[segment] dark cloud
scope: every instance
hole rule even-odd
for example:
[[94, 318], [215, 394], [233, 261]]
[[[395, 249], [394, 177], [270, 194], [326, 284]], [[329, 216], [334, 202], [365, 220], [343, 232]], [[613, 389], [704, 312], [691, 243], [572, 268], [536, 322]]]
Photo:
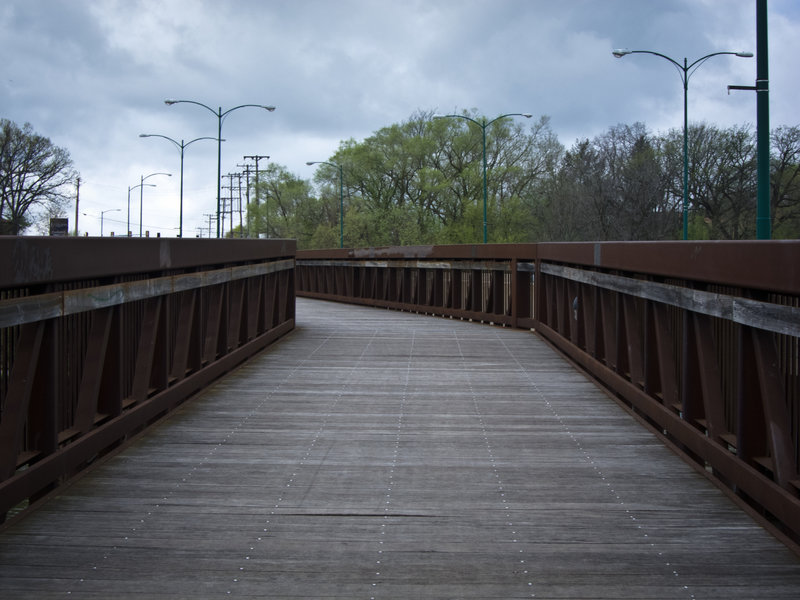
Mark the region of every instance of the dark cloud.
[[[682, 61], [720, 50], [755, 50], [755, 12], [753, 0], [575, 0], [556, 2], [545, 0], [234, 0], [225, 3], [208, 0], [71, 0], [6, 0], [0, 8], [0, 52], [5, 57], [0, 95], [1, 116], [33, 127], [70, 151], [83, 178], [81, 201], [88, 214], [127, 206], [127, 189], [147, 173], [168, 170], [177, 174], [145, 192], [145, 208], [155, 224], [176, 220], [179, 152], [164, 140], [138, 138], [139, 133], [156, 133], [183, 140], [216, 135], [216, 117], [197, 105], [165, 106], [164, 98], [191, 99], [223, 110], [246, 103], [277, 105], [275, 113], [246, 108], [231, 114], [224, 123], [223, 171], [234, 170], [245, 154], [266, 154], [301, 177], [314, 175], [306, 160], [326, 160], [344, 139], [362, 139], [381, 127], [405, 120], [418, 110], [451, 111], [475, 108], [488, 116], [517, 111], [550, 116], [553, 129], [567, 146], [580, 137], [592, 137], [616, 123], [642, 121], [655, 131], [681, 126], [683, 92], [675, 68], [651, 55], [613, 59], [611, 49], [619, 46], [660, 51]], [[721, 57], [703, 66], [690, 84], [690, 118], [727, 125], [755, 120], [755, 98], [745, 94], [727, 96], [725, 85], [754, 83], [756, 61]], [[793, 64], [800, 50], [800, 11], [792, 0], [770, 2], [773, 125], [799, 123], [793, 102], [799, 90]], [[186, 150], [186, 220], [194, 228], [215, 205], [216, 145], [200, 141]], [[97, 234], [99, 220], [88, 217], [81, 224]]]

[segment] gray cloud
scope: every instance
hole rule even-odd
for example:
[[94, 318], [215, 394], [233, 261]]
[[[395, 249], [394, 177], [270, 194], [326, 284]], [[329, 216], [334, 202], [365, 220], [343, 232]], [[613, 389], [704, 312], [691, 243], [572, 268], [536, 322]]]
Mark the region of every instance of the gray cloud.
[[[755, 9], [753, 0], [491, 0], [313, 0], [213, 1], [6, 0], [0, 11], [0, 51], [5, 58], [0, 89], [0, 115], [19, 123], [30, 122], [34, 129], [70, 151], [84, 181], [81, 193], [81, 229], [98, 234], [100, 210], [127, 209], [127, 190], [149, 172], [172, 171], [174, 178], [152, 178], [158, 187], [144, 190], [145, 224], [160, 227], [177, 226], [178, 151], [164, 140], [138, 138], [139, 133], [156, 133], [183, 140], [216, 135], [216, 117], [196, 105], [165, 106], [164, 98], [191, 99], [224, 110], [243, 103], [276, 104], [275, 113], [246, 108], [229, 115], [223, 127], [223, 172], [234, 170], [245, 154], [267, 154], [299, 176], [312, 178], [307, 160], [326, 160], [346, 138], [362, 139], [381, 127], [405, 120], [417, 110], [451, 111], [475, 108], [488, 116], [519, 111], [550, 115], [552, 127], [567, 147], [579, 137], [592, 137], [615, 123], [641, 121], [660, 132], [682, 123], [682, 90], [678, 74], [666, 61], [650, 56], [611, 57], [614, 47], [658, 50], [681, 61], [721, 50], [755, 50]], [[755, 97], [751, 93], [726, 94], [727, 84], [753, 85], [756, 60], [720, 57], [707, 62], [690, 81], [690, 119], [726, 125], [755, 122]], [[770, 1], [772, 126], [800, 123], [794, 101], [800, 91], [793, 62], [800, 53], [800, 10], [793, 0]], [[216, 204], [216, 145], [200, 141], [186, 149], [186, 230], [192, 234]], [[138, 195], [134, 208], [138, 230]]]

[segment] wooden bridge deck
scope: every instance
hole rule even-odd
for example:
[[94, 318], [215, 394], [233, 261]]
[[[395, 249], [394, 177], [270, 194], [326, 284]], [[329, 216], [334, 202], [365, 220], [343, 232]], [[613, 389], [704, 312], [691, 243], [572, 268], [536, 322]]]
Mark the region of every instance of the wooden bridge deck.
[[344, 598], [349, 599], [486, 598], [792, 598], [800, 598], [800, 561], [702, 476], [682, 462], [590, 382], [533, 335], [525, 332], [395, 312], [299, 299], [297, 330], [174, 413], [118, 454], [108, 458], [27, 517], [0, 532], [0, 596], [4, 598]]

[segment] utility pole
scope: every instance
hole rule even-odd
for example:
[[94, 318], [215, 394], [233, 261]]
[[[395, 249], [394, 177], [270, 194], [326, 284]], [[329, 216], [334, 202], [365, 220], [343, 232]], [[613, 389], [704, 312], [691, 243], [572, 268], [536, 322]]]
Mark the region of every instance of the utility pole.
[[[218, 225], [220, 229], [220, 238], [224, 239], [225, 235], [225, 223], [226, 219], [228, 198], [224, 196], [221, 191], [220, 202], [220, 212], [219, 216]], [[227, 186], [221, 185], [221, 190], [225, 190]], [[226, 176], [222, 175], [223, 179]]]
[[[228, 189], [224, 184], [220, 186], [222, 191], [220, 200], [221, 202], [220, 211], [220, 215], [219, 219], [221, 224], [220, 237], [224, 239], [225, 237], [225, 223], [227, 215], [228, 206], [229, 198], [224, 196], [224, 190]], [[223, 179], [226, 176], [222, 175]], [[232, 223], [231, 226], [232, 229]]]
[[[231, 234], [233, 231], [233, 217], [234, 209], [233, 202], [234, 198], [233, 193], [234, 188], [233, 179], [238, 175], [234, 173], [229, 173], [226, 175], [222, 175], [223, 179], [226, 178], [230, 181], [228, 186], [223, 185], [222, 188], [229, 190], [229, 197], [230, 205], [229, 203], [230, 219], [230, 226]], [[223, 228], [223, 238], [224, 236], [224, 226]], [[222, 210], [223, 216], [225, 211]], [[224, 225], [224, 218], [223, 223]]]
[[203, 216], [208, 217], [208, 237], [211, 238], [212, 234], [212, 221], [215, 220], [216, 215], [214, 214], [204, 213]]
[[250, 213], [250, 197], [249, 193], [250, 171], [251, 166], [247, 163], [242, 165], [237, 163], [237, 167], [244, 168], [245, 170], [245, 191], [246, 197], [247, 219], [246, 217], [247, 225], [247, 237], [250, 238], [251, 236], [251, 223], [252, 219]]
[[259, 203], [258, 192], [258, 184], [259, 162], [260, 159], [269, 159], [270, 157], [266, 155], [246, 155], [242, 158], [247, 159], [251, 159], [255, 161], [256, 188], [255, 203], [257, 207]]
[[243, 216], [242, 193], [242, 173], [237, 173], [238, 189], [239, 212], [240, 224], [240, 239], [244, 237]]
[[79, 203], [80, 187], [81, 179], [79, 175], [76, 179], [76, 198], [75, 221], [75, 237], [78, 237], [79, 233], [78, 225], [79, 207]]
[[[259, 159], [268, 159], [271, 157], [267, 155], [245, 155], [243, 159], [251, 159], [255, 161], [255, 206], [258, 207], [259, 203]], [[268, 230], [268, 221], [269, 217], [268, 212], [268, 204], [265, 210], [266, 216], [267, 228]], [[258, 237], [258, 227], [256, 227], [255, 235]]]

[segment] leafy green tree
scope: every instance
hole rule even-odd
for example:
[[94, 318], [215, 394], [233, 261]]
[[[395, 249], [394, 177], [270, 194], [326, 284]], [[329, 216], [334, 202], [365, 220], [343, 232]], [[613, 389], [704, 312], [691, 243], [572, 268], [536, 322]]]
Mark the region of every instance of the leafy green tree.
[[[554, 171], [564, 149], [550, 129], [548, 117], [542, 117], [526, 130], [527, 123], [509, 118], [497, 119], [486, 127], [486, 175], [488, 236], [490, 242], [529, 240], [533, 236], [534, 208]], [[467, 119], [450, 118], [440, 120], [447, 123], [445, 140], [436, 165], [450, 185], [442, 188], [448, 192], [441, 201], [443, 226], [451, 230], [447, 237], [457, 239], [466, 234], [469, 238], [457, 240], [462, 242], [482, 240], [483, 204], [483, 129]], [[464, 116], [480, 123], [486, 121], [475, 113], [463, 112]]]
[[[328, 162], [343, 167], [346, 211], [345, 226], [346, 245], [380, 245], [432, 243], [474, 243], [482, 239], [483, 207], [483, 151], [481, 129], [462, 119], [434, 119], [432, 113], [418, 112], [405, 122], [381, 129], [362, 142], [346, 141]], [[487, 127], [487, 172], [488, 190], [487, 217], [491, 241], [523, 241], [532, 237], [533, 209], [537, 196], [544, 187], [541, 181], [552, 173], [563, 149], [550, 129], [548, 119], [543, 117], [528, 130], [509, 119], [500, 119]], [[338, 186], [339, 168], [321, 164], [317, 172], [317, 181], [328, 192]], [[472, 118], [481, 119], [473, 113], [463, 113]]]
[[252, 235], [265, 235], [270, 238], [286, 238], [309, 239], [314, 235], [309, 230], [308, 224], [299, 222], [300, 215], [304, 214], [303, 208], [310, 209], [306, 205], [312, 203], [311, 188], [307, 181], [303, 180], [292, 174], [284, 167], [275, 163], [268, 163], [266, 170], [260, 171], [257, 190], [253, 181], [252, 199], [248, 208], [249, 229]]
[[[477, 243], [483, 239], [483, 144], [481, 127], [463, 118], [434, 119], [431, 113], [417, 112], [404, 122], [381, 129], [362, 141], [348, 140], [314, 173], [314, 187], [271, 164], [259, 189], [259, 207], [250, 210], [259, 228], [274, 237], [296, 237], [300, 248], [339, 246], [342, 209], [345, 247], [427, 244]], [[682, 227], [683, 169], [683, 138], [680, 129], [656, 136], [641, 123], [616, 125], [591, 139], [580, 139], [565, 151], [544, 117], [533, 124], [517, 119], [500, 119], [486, 127], [487, 222], [490, 242], [517, 242], [553, 240], [642, 240], [679, 239]], [[755, 167], [753, 135], [747, 127], [718, 128], [703, 124], [690, 126], [690, 238], [695, 239], [738, 239], [753, 237], [755, 218]], [[800, 128], [781, 128], [773, 133], [772, 198], [775, 237], [797, 237], [800, 229]], [[473, 111], [462, 114], [481, 123], [483, 118]], [[342, 168], [342, 204], [340, 208], [340, 164]]]
[[66, 186], [74, 181], [75, 175], [69, 153], [64, 149], [57, 147], [47, 138], [35, 133], [28, 122], [21, 128], [7, 119], [0, 119], [0, 222], [6, 230], [0, 233], [19, 234], [32, 224], [35, 210], [41, 207], [60, 214], [62, 204], [68, 200]]
[[[301, 205], [301, 212], [298, 227], [308, 232], [315, 231], [314, 235], [307, 238], [314, 248], [326, 248], [339, 247], [342, 235], [341, 213], [352, 209], [352, 202], [349, 198], [341, 196], [342, 190], [349, 196], [349, 192], [344, 188], [340, 188], [340, 171], [332, 161], [330, 164], [321, 164], [315, 174], [314, 179], [317, 183], [319, 195], [312, 204]], [[318, 245], [329, 239], [328, 245]], [[346, 224], [349, 217], [345, 216], [344, 220]], [[311, 242], [311, 237], [318, 241]]]

